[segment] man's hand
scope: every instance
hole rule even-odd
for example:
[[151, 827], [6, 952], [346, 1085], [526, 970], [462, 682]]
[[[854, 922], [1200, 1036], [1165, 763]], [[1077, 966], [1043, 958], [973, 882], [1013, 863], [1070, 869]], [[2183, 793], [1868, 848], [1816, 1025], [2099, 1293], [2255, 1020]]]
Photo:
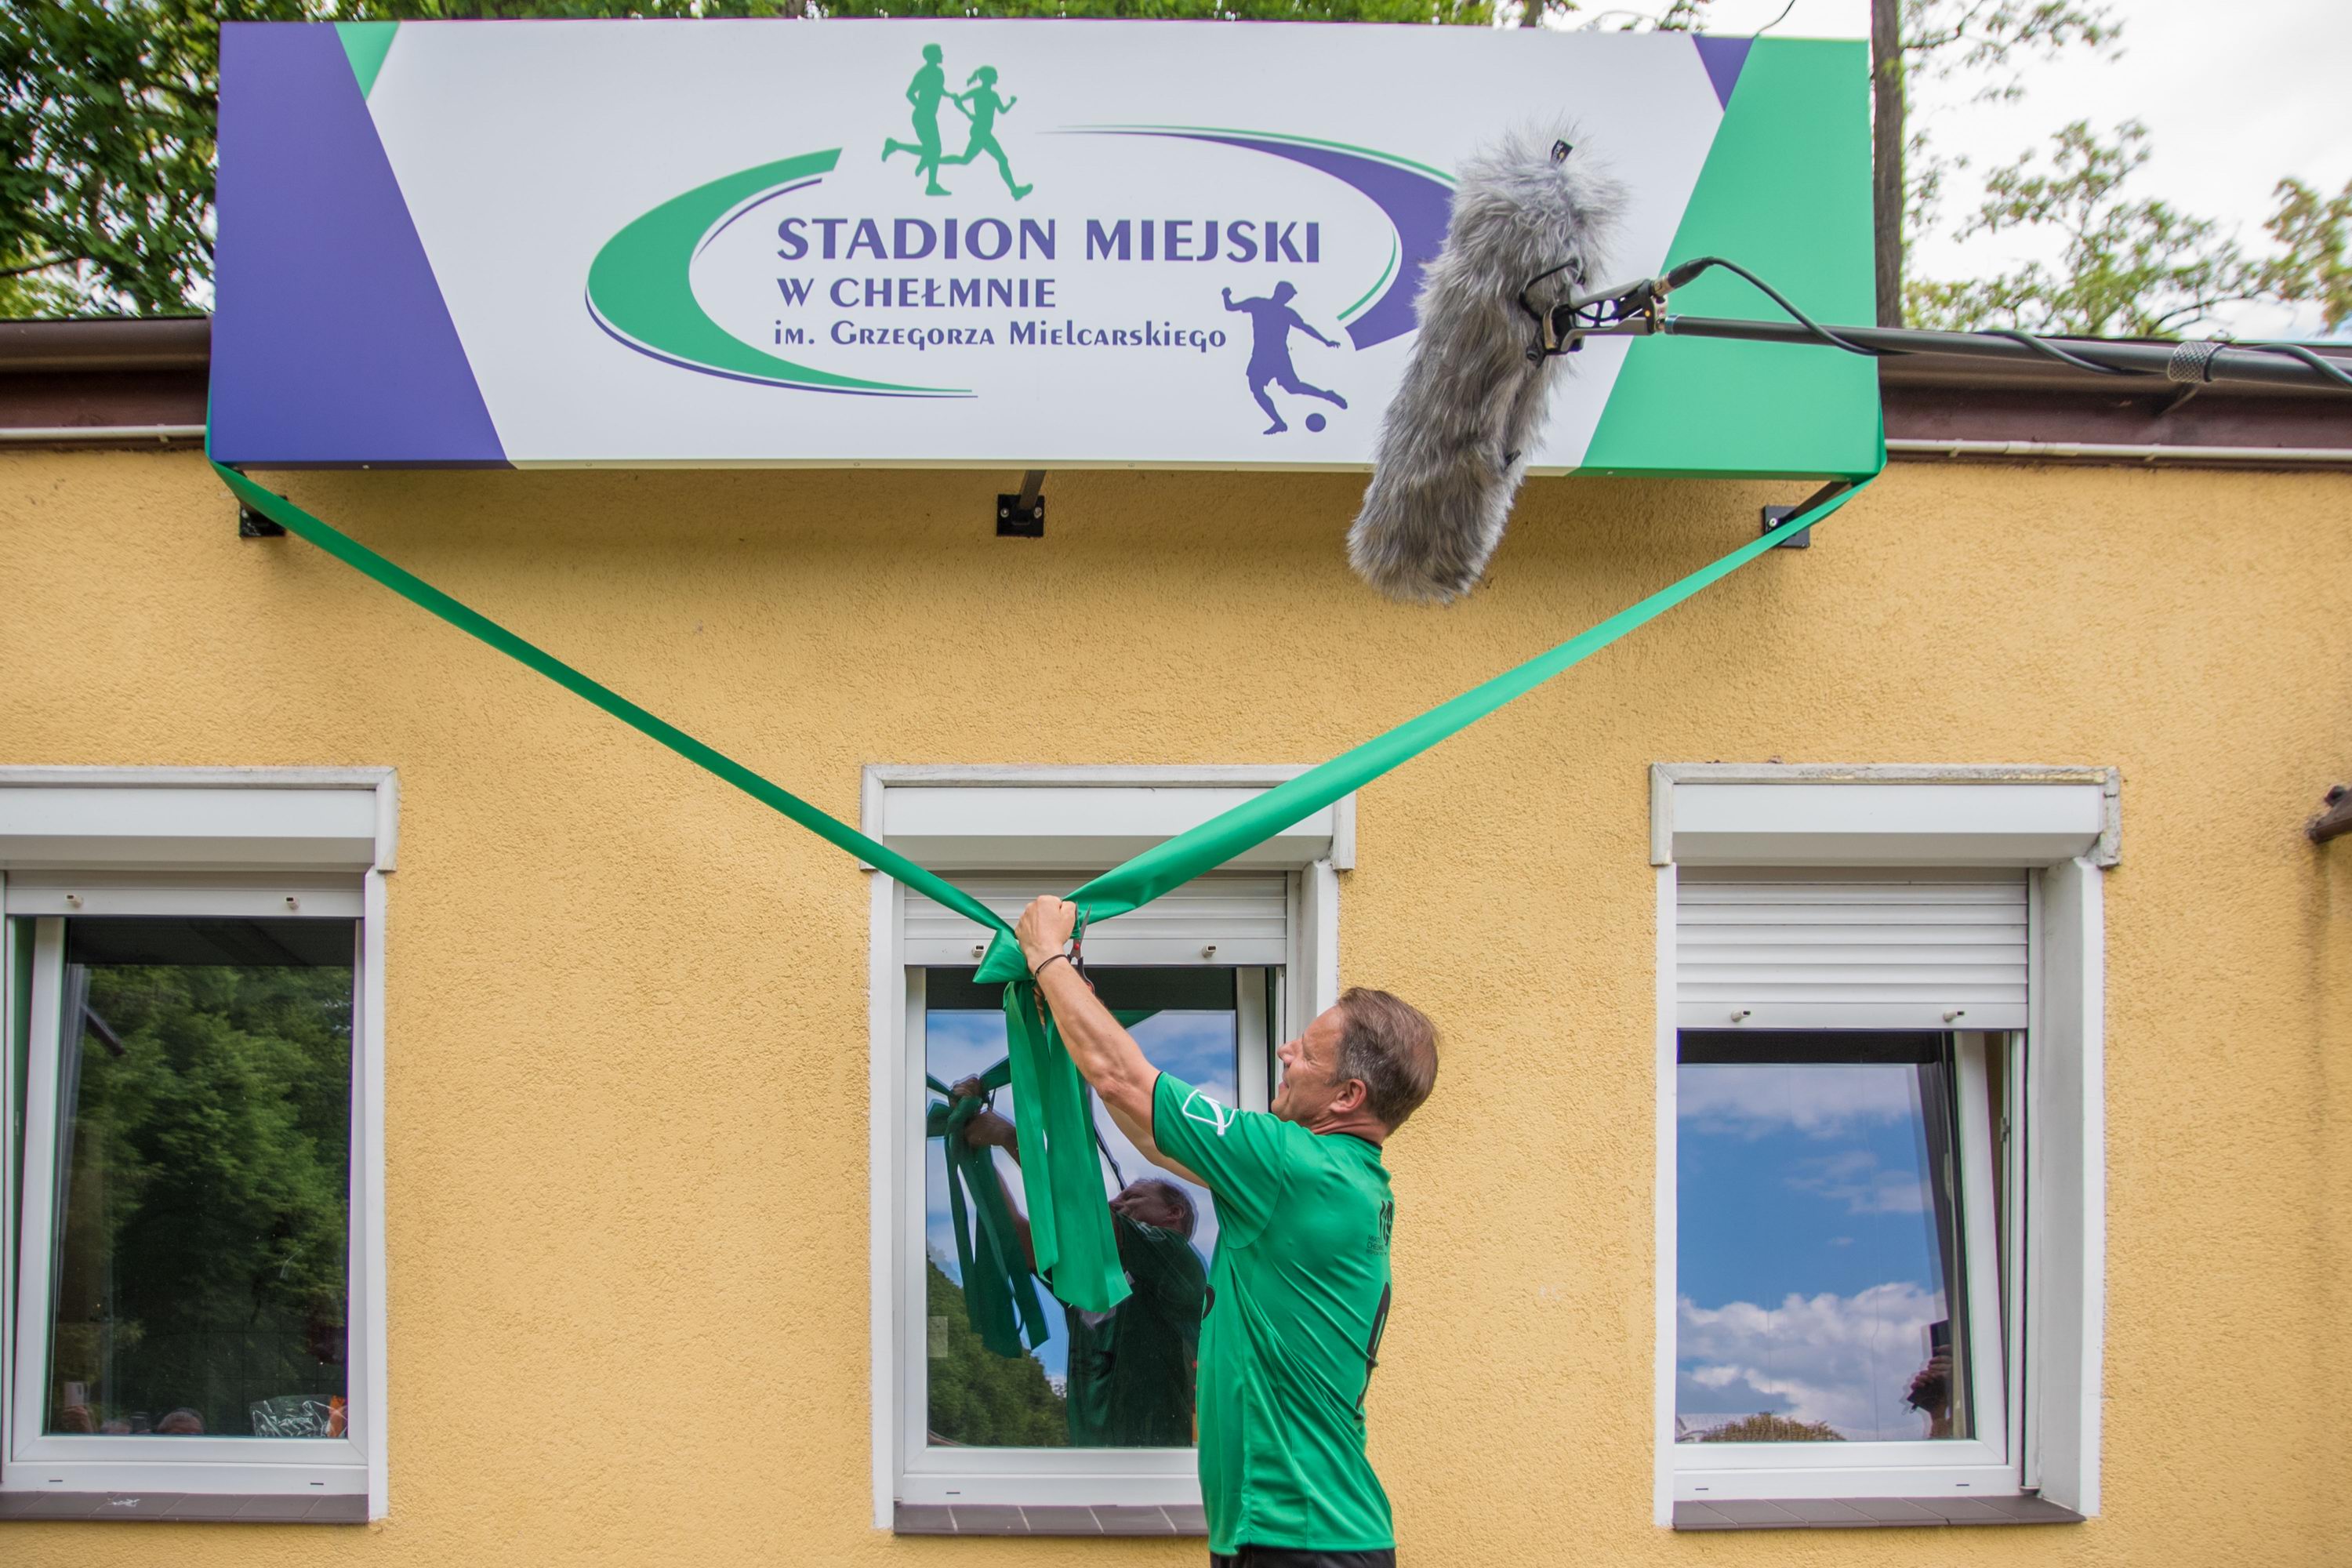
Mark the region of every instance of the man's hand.
[[1038, 993], [1052, 1014], [1071, 1060], [1118, 1126], [1146, 1159], [1193, 1180], [1191, 1173], [1160, 1153], [1152, 1137], [1152, 1096], [1159, 1074], [1127, 1029], [1121, 1026], [1074, 964], [1040, 965], [1063, 950], [1075, 927], [1078, 910], [1070, 902], [1048, 895], [1030, 902], [1016, 923], [1015, 935], [1036, 981]]
[[1026, 963], [1033, 972], [1050, 956], [1064, 950], [1075, 928], [1078, 911], [1077, 906], [1052, 895], [1037, 897], [1024, 911], [1016, 924], [1015, 934]]
[[992, 1110], [981, 1110], [966, 1124], [963, 1135], [967, 1145], [975, 1149], [994, 1147], [1014, 1152], [1017, 1159], [1017, 1134], [1013, 1123]]

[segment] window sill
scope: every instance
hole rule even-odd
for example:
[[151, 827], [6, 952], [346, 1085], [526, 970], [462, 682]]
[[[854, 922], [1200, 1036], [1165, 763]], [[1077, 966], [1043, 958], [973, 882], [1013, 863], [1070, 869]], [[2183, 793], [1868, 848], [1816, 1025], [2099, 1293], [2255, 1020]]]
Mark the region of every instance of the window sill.
[[1199, 1505], [1122, 1506], [965, 1504], [961, 1506], [900, 1503], [895, 1505], [892, 1531], [899, 1535], [1126, 1536], [1206, 1537], [1204, 1512]]
[[1817, 1499], [1769, 1501], [1753, 1500], [1684, 1500], [1674, 1503], [1672, 1528], [1676, 1531], [1878, 1528], [1966, 1525], [2080, 1523], [2084, 1516], [2036, 1497], [1895, 1498]]
[[14, 1491], [0, 1493], [0, 1521], [26, 1520], [53, 1521], [100, 1520], [159, 1522], [366, 1523], [369, 1500], [364, 1494], [259, 1495], [218, 1493]]

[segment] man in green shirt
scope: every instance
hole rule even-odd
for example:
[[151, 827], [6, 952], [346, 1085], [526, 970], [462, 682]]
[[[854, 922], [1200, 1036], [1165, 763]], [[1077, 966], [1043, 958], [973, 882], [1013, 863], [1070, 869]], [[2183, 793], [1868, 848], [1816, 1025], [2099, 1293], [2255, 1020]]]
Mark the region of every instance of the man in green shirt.
[[1221, 1568], [1391, 1568], [1395, 1546], [1388, 1500], [1365, 1455], [1364, 1398], [1391, 1304], [1389, 1250], [1394, 1207], [1381, 1151], [1385, 1139], [1428, 1097], [1437, 1068], [1436, 1032], [1424, 1016], [1387, 993], [1355, 987], [1278, 1051], [1285, 1075], [1269, 1113], [1227, 1107], [1153, 1067], [1066, 957], [1076, 906], [1046, 896], [1024, 911], [1015, 933], [1072, 1059], [1122, 1130], [1146, 1157], [1208, 1189], [1218, 1202], [1219, 1232], [1198, 1358], [1199, 1463], [1213, 1563]]

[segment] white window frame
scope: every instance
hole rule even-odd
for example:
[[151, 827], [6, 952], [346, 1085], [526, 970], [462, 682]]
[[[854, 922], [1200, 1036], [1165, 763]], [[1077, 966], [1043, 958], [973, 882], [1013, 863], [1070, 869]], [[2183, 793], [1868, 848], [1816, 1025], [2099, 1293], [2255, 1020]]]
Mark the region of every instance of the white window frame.
[[[2022, 1255], [2012, 1247], [2005, 1267], [2003, 1237], [2017, 1234], [1996, 1207], [1994, 1193], [2018, 1194], [2022, 1152], [2008, 1144], [2008, 1181], [1996, 1184], [1993, 1166], [2005, 1149], [2000, 1130], [1988, 1125], [1988, 1055], [1999, 1050], [2012, 1068], [2021, 1060], [2021, 1036], [1973, 1033], [1959, 1036], [1954, 1056], [1954, 1098], [1964, 1302], [1958, 1317], [1968, 1358], [1971, 1437], [1868, 1443], [1869, 1465], [1854, 1464], [1855, 1445], [1823, 1443], [1676, 1443], [1673, 1458], [1679, 1500], [2012, 1494], [2018, 1490], [2016, 1380], [2022, 1369], [1997, 1338], [1990, 1349], [1978, 1341], [1977, 1325], [2017, 1321], [2015, 1299], [2004, 1300], [2004, 1281], [2014, 1288]], [[1876, 1484], [1855, 1489], [1856, 1470], [1867, 1471]], [[1807, 1029], [1806, 1037], [1838, 1031]]]
[[[2119, 776], [2112, 768], [1910, 765], [1656, 763], [1651, 773], [1657, 929], [1654, 1447], [1654, 1519], [1670, 1527], [1675, 1500], [2018, 1495], [2029, 1491], [2087, 1517], [2099, 1511], [2099, 1406], [2105, 1272], [2103, 1026], [2104, 952], [2101, 870], [2117, 861]], [[2025, 1037], [1993, 1033], [1962, 1053], [1963, 1211], [1971, 1326], [2003, 1320], [2010, 1327], [2000, 1376], [1976, 1389], [1979, 1440], [1870, 1444], [1868, 1464], [1849, 1445], [1684, 1445], [1674, 1442], [1677, 1315], [1677, 1075], [1680, 1031], [1675, 981], [1678, 868], [1698, 866], [2009, 868], [2028, 875], [2029, 1028]], [[1964, 1121], [1984, 1115], [1983, 1050], [2009, 1053], [2006, 1300], [1995, 1287], [1991, 1160], [2002, 1142]]]
[[[0, 1264], [19, 1290], [0, 1290], [0, 1494], [101, 1495], [132, 1519], [143, 1496], [241, 1496], [271, 1500], [363, 1499], [368, 1520], [388, 1513], [383, 1150], [383, 942], [386, 876], [394, 867], [398, 782], [390, 768], [288, 769], [0, 767], [0, 906], [10, 919], [33, 919], [36, 942], [23, 1178], [28, 1198], [50, 1190], [64, 920], [76, 915], [284, 915], [289, 911], [356, 920], [347, 1327], [348, 1422], [344, 1438], [303, 1440], [41, 1435], [39, 1383], [24, 1372], [46, 1360], [47, 1214], [27, 1205], [17, 1235], [19, 1171], [15, 1158], [0, 1159]], [[14, 1126], [13, 1074], [0, 1070], [0, 1130]], [[14, 942], [0, 943], [0, 998], [13, 994]], [[0, 1064], [15, 1050], [0, 1018]]]
[[[921, 1233], [919, 1069], [923, 969], [905, 950], [905, 889], [879, 872], [872, 874], [870, 913], [870, 1259], [873, 1506], [876, 1528], [891, 1529], [898, 1505], [1198, 1506], [1196, 1462], [1188, 1451], [1108, 1450], [1059, 1453], [974, 1450], [965, 1466], [924, 1451], [919, 1378], [908, 1374], [918, 1325], [910, 1318], [907, 1237]], [[865, 771], [863, 830], [932, 868], [943, 871], [1036, 871], [1042, 889], [1058, 881], [1055, 873], [1113, 865], [1305, 771], [1299, 767], [956, 767], [872, 765]], [[1338, 998], [1338, 874], [1354, 862], [1353, 796], [1307, 818], [1232, 864], [1234, 868], [1285, 871], [1290, 885], [1289, 937], [1275, 1018], [1244, 1018], [1244, 1098], [1265, 1093], [1264, 1054], [1246, 1048], [1252, 1024], [1270, 1043], [1286, 1037]], [[1263, 1011], [1263, 985], [1241, 984], [1240, 1006]]]

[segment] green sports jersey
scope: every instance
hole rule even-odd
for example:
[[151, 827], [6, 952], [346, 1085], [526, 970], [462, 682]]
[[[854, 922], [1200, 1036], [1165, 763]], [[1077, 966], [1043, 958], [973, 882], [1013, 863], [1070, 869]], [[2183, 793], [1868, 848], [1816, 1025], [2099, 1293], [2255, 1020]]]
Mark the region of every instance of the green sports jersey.
[[1065, 1308], [1068, 1336], [1066, 1403], [1073, 1447], [1156, 1447], [1191, 1446], [1194, 1434], [1194, 1360], [1205, 1295], [1205, 1273], [1198, 1255], [1185, 1237], [1120, 1216], [1112, 1221], [1118, 1254], [1132, 1293], [1106, 1313]]
[[1267, 1113], [1234, 1110], [1162, 1072], [1154, 1089], [1152, 1135], [1160, 1150], [1201, 1177], [1216, 1199], [1219, 1226], [1198, 1367], [1199, 1465], [1212, 1552], [1233, 1553], [1243, 1544], [1328, 1552], [1378, 1550], [1394, 1545], [1389, 1501], [1366, 1457], [1363, 1399], [1390, 1306], [1389, 1246], [1394, 1210], [1389, 1181], [1377, 1146], [1348, 1134], [1318, 1136]]

